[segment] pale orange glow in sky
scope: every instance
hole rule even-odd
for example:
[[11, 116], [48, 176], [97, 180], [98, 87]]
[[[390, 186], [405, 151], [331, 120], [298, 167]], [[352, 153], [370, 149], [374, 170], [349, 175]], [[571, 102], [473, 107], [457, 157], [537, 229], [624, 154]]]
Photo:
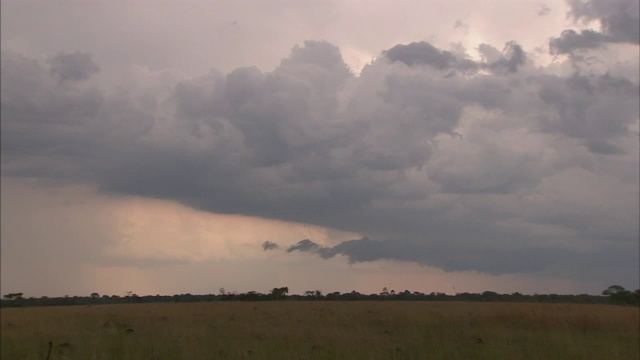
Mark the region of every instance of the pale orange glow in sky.
[[282, 246], [287, 246], [307, 238], [328, 245], [360, 237], [358, 234], [333, 230], [317, 226], [238, 215], [216, 214], [197, 210], [168, 201], [139, 198], [127, 198], [117, 200], [115, 215], [117, 227], [114, 244], [106, 250], [106, 255], [120, 256], [143, 259], [172, 260], [180, 260], [195, 262], [210, 260], [254, 258], [264, 252], [260, 245], [266, 241], [276, 242]]
[[[23, 291], [31, 296], [48, 295], [71, 295], [95, 292], [122, 295], [129, 291], [139, 294], [216, 293], [219, 288], [239, 292], [252, 291], [267, 292], [273, 287], [288, 286], [293, 294], [310, 290], [377, 293], [384, 287], [398, 291], [445, 292], [491, 290], [505, 292], [523, 291], [540, 292], [571, 292], [574, 287], [570, 281], [514, 275], [495, 276], [471, 272], [450, 273], [417, 264], [383, 260], [374, 262], [349, 264], [347, 257], [339, 256], [326, 260], [310, 254], [285, 252], [285, 248], [306, 237], [328, 247], [341, 241], [358, 238], [358, 234], [303, 224], [243, 216], [207, 213], [168, 201], [135, 197], [105, 197], [86, 187], [64, 187], [46, 191], [35, 184], [28, 185], [6, 180], [3, 184], [3, 221], [10, 221], [12, 225], [3, 227], [2, 239], [22, 234], [23, 240], [19, 247], [7, 249], [34, 260], [27, 265], [3, 258], [2, 266], [3, 288]], [[266, 240], [278, 243], [282, 248], [265, 252], [260, 245]], [[49, 262], [60, 252], [68, 259], [64, 265]], [[17, 283], [12, 275], [21, 271], [25, 283]], [[59, 237], [65, 240], [54, 244], [45, 239]]]

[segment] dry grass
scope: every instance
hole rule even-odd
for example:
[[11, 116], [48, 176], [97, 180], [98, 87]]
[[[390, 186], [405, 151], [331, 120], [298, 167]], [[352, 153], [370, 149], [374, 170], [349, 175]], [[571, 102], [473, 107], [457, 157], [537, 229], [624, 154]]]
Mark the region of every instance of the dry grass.
[[46, 359], [49, 340], [54, 343], [51, 359], [379, 359], [640, 359], [640, 313], [638, 308], [602, 305], [400, 302], [271, 302], [249, 303], [229, 303], [106, 305], [75, 307], [9, 308], [1, 310], [1, 359]]

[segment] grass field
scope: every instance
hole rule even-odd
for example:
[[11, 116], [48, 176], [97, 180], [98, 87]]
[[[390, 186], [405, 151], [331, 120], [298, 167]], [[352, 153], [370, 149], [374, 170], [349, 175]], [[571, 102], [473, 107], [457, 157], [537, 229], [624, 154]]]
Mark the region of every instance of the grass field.
[[185, 303], [17, 308], [1, 309], [1, 359], [46, 359], [50, 340], [53, 344], [50, 359], [297, 359], [595, 359], [640, 359], [640, 308], [634, 307], [591, 305], [445, 302], [289, 302]]

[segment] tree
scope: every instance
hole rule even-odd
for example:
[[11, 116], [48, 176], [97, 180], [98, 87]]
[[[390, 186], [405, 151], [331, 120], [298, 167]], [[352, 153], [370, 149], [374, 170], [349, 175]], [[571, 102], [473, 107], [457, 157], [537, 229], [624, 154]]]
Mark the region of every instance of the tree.
[[21, 300], [23, 297], [23, 293], [12, 293], [4, 295], [4, 299], [5, 298], [12, 301], [19, 300]]
[[95, 293], [91, 293], [90, 297], [96, 299], [94, 298], [99, 298], [100, 296], [98, 293], [94, 292]]
[[623, 287], [619, 285], [612, 285], [602, 292], [602, 295], [607, 296], [610, 302], [616, 304], [640, 304], [640, 297], [638, 294], [638, 290], [632, 293], [632, 292], [627, 290]]
[[273, 288], [270, 293], [271, 296], [277, 298], [283, 297], [287, 294], [289, 290], [288, 287], [281, 287], [279, 288]]
[[23, 305], [23, 293], [9, 293], [11, 294], [4, 295], [4, 298], [10, 301], [11, 306], [10, 304], [9, 306], [19, 307]]
[[612, 285], [602, 292], [602, 295], [607, 296], [614, 296], [623, 293], [628, 292], [625, 288], [619, 285]]
[[316, 298], [322, 298], [323, 296], [322, 292], [319, 290], [314, 290], [312, 291], [305, 291], [304, 295], [305, 297]]

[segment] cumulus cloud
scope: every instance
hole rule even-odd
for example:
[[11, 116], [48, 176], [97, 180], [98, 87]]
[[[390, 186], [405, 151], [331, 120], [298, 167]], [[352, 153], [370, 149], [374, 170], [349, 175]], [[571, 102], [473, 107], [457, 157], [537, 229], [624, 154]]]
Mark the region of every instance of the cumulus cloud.
[[[44, 62], [3, 49], [2, 58], [2, 175], [94, 184], [104, 194], [124, 194], [172, 200], [202, 210], [307, 223], [360, 233], [368, 237], [325, 246], [306, 240], [288, 247], [286, 252], [311, 252], [327, 258], [341, 254], [356, 262], [384, 259], [415, 262], [452, 271], [476, 271], [493, 273], [554, 271], [568, 277], [569, 266], [604, 257], [638, 253], [638, 213], [637, 134], [630, 130], [638, 119], [638, 81], [617, 76], [575, 73], [567, 75], [534, 64], [520, 44], [508, 42], [502, 51], [486, 43], [478, 47], [483, 59], [475, 60], [459, 51], [440, 49], [427, 42], [400, 44], [385, 51], [357, 76], [350, 72], [337, 47], [323, 41], [310, 41], [298, 46], [271, 72], [245, 66], [225, 74], [215, 71], [197, 78], [177, 78], [151, 72], [135, 83], [115, 88], [99, 87], [83, 81], [92, 73], [78, 64], [92, 57], [83, 55], [56, 60], [79, 71], [59, 70], [54, 62]], [[611, 265], [637, 279], [629, 267], [632, 260]], [[276, 243], [264, 242], [263, 250], [276, 250]]]

